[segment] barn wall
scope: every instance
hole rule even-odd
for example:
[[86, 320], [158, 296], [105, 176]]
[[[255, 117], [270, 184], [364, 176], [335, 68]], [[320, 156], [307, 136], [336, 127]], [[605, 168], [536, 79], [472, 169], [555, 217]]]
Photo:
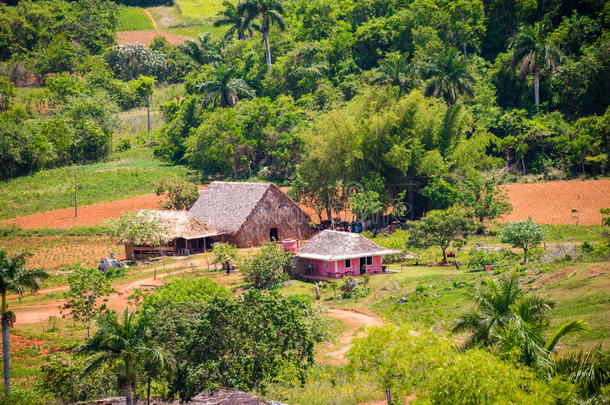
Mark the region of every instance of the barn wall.
[[227, 235], [227, 239], [239, 247], [246, 247], [262, 245], [269, 242], [269, 233], [271, 228], [278, 228], [278, 240], [291, 239], [301, 240], [310, 238], [310, 217], [297, 205], [278, 188], [273, 185], [264, 195], [239, 231], [233, 235]]

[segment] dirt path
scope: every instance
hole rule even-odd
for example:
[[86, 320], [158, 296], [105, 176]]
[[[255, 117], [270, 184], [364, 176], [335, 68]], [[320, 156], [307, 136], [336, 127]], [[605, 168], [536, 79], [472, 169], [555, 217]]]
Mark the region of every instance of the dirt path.
[[148, 16], [152, 23], [154, 29], [157, 29], [157, 25], [155, 20], [153, 16], [148, 9], [144, 8], [143, 10]]
[[[117, 291], [109, 296], [108, 307], [113, 310], [120, 311], [126, 307], [128, 303], [128, 296], [137, 288], [144, 288], [154, 286], [161, 286], [164, 284], [163, 279], [169, 276], [176, 275], [192, 271], [191, 269], [184, 269], [171, 272], [158, 273], [155, 280], [153, 274], [141, 279], [131, 280], [113, 287]], [[61, 317], [59, 307], [65, 303], [64, 299], [36, 303], [29, 303], [21, 305], [18, 303], [11, 303], [10, 307], [15, 312], [17, 325], [29, 324], [41, 322], [46, 322], [52, 316]], [[41, 290], [42, 293], [47, 292], [67, 291], [68, 286], [62, 286]]]
[[345, 329], [339, 334], [336, 345], [329, 344], [324, 344], [320, 350], [320, 354], [323, 358], [320, 362], [331, 365], [342, 365], [346, 363], [346, 353], [352, 347], [354, 338], [366, 337], [366, 332], [360, 329], [366, 327], [380, 326], [384, 324], [377, 316], [360, 312], [353, 310], [331, 308], [327, 315], [335, 319], [342, 321]]

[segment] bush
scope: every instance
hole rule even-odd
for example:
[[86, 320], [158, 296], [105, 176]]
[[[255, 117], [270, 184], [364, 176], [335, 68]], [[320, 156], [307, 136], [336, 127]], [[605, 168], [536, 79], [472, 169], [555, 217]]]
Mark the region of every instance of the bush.
[[425, 383], [427, 390], [425, 397], [430, 403], [455, 405], [462, 404], [512, 404], [516, 403], [547, 404], [554, 403], [552, 391], [536, 378], [535, 374], [529, 370], [517, 368], [510, 364], [499, 359], [487, 351], [481, 350], [470, 350], [470, 351], [453, 355], [448, 362], [434, 371]]
[[257, 253], [243, 263], [242, 270], [245, 280], [250, 283], [256, 288], [262, 288], [275, 287], [289, 278], [289, 271], [293, 264], [293, 254], [282, 249], [278, 248], [276, 244], [270, 243], [264, 247]]
[[125, 138], [126, 139], [121, 139], [121, 140], [115, 149], [119, 152], [123, 152], [128, 150], [131, 149], [131, 144], [130, 140]]

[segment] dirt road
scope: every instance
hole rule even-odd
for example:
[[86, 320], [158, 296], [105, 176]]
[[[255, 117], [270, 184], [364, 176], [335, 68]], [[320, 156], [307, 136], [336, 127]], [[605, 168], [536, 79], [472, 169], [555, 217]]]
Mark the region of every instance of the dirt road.
[[332, 308], [327, 315], [343, 322], [344, 329], [339, 335], [337, 339], [337, 344], [333, 345], [329, 343], [322, 346], [319, 354], [322, 358], [320, 362], [331, 365], [342, 365], [346, 363], [346, 353], [353, 345], [354, 338], [366, 337], [366, 332], [360, 328], [364, 328], [383, 325], [383, 323], [377, 316], [360, 312], [353, 310]]

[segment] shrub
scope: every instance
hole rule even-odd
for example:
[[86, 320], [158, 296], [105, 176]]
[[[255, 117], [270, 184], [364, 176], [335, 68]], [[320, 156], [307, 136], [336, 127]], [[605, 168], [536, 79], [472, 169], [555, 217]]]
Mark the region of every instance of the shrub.
[[119, 152], [123, 152], [128, 150], [131, 149], [131, 144], [130, 140], [125, 138], [126, 139], [121, 139], [121, 140], [115, 149]]
[[510, 364], [499, 359], [487, 351], [477, 349], [453, 355], [447, 363], [436, 369], [425, 383], [427, 388], [426, 399], [435, 404], [503, 404], [524, 403], [549, 404], [554, 403], [552, 393], [549, 388], [537, 379], [534, 373], [528, 370], [517, 368]]
[[292, 265], [293, 253], [278, 248], [276, 244], [270, 243], [264, 247], [256, 254], [242, 264], [242, 270], [245, 280], [250, 283], [256, 288], [262, 288], [275, 287], [284, 281], [289, 278], [289, 271]]

